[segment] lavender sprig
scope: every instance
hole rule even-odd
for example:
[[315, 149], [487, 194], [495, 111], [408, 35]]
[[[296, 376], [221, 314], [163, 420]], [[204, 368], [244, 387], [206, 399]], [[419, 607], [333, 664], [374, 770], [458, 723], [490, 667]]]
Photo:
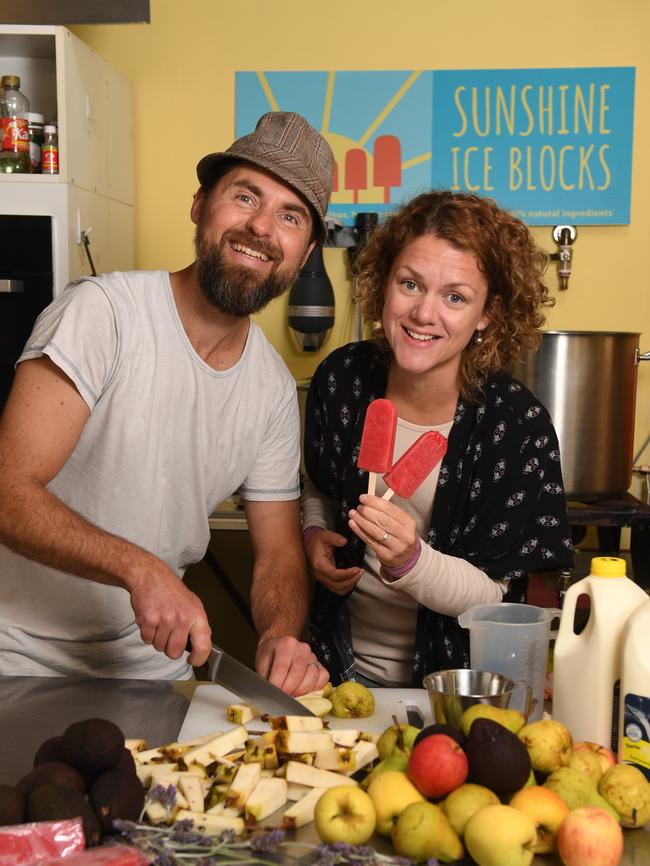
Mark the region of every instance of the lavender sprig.
[[[219, 836], [211, 836], [193, 831], [192, 821], [180, 821], [171, 826], [152, 826], [144, 823], [116, 820], [112, 825], [126, 841], [142, 850], [151, 857], [152, 866], [269, 866], [270, 861], [263, 856], [282, 850], [293, 848], [312, 849], [314, 856], [314, 866], [413, 866], [412, 861], [404, 857], [385, 855], [368, 846], [359, 846], [340, 843], [316, 845], [287, 840], [285, 831], [279, 828], [267, 829], [237, 840], [232, 830], [226, 830]], [[434, 859], [428, 861], [427, 866], [439, 866]]]

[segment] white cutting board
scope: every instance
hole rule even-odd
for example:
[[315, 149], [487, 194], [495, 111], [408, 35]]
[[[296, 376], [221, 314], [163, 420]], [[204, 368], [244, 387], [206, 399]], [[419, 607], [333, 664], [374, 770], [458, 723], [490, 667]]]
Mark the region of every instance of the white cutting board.
[[[326, 715], [325, 719], [331, 729], [342, 729], [357, 728], [364, 731], [380, 733], [393, 722], [393, 714], [397, 717], [398, 722], [406, 722], [406, 704], [417, 706], [427, 724], [432, 723], [431, 710], [427, 693], [425, 689], [398, 689], [385, 688], [371, 690], [375, 697], [375, 711], [372, 716], [361, 719], [339, 719]], [[187, 713], [177, 739], [180, 742], [220, 731], [226, 731], [234, 727], [226, 718], [226, 711], [229, 704], [240, 703], [242, 699], [217, 684], [204, 684], [196, 687]], [[247, 723], [246, 727], [253, 731], [268, 731], [268, 726], [258, 718]]]

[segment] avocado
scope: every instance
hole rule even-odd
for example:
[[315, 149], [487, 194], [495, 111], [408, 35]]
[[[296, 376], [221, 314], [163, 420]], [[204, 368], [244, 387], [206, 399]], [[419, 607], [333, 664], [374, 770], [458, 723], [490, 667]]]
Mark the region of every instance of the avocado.
[[65, 761], [79, 771], [89, 782], [107, 770], [112, 769], [119, 763], [125, 746], [124, 735], [117, 725], [106, 719], [90, 718], [70, 725], [63, 733], [62, 744]]
[[99, 820], [84, 795], [73, 789], [51, 784], [44, 784], [32, 791], [27, 800], [27, 820], [32, 821], [43, 821], [67, 819], [81, 817], [83, 825], [85, 840], [88, 847], [95, 845], [101, 840], [101, 828]]
[[113, 829], [113, 820], [117, 818], [134, 821], [138, 819], [144, 805], [144, 790], [142, 784], [137, 776], [131, 769], [119, 767], [105, 772], [94, 781], [89, 792], [89, 801], [95, 813], [98, 817], [104, 833], [110, 833]]
[[498, 795], [503, 797], [513, 793], [523, 787], [529, 778], [531, 770], [530, 758], [526, 747], [519, 737], [497, 722], [486, 718], [476, 718], [472, 723], [467, 740], [466, 752], [469, 765], [469, 781], [488, 788]]
[[23, 823], [26, 803], [26, 798], [25, 794], [14, 787], [2, 784], [0, 784], [0, 826]]
[[64, 761], [62, 747], [62, 736], [55, 736], [44, 741], [38, 749], [34, 757], [33, 766], [36, 767], [44, 763]]
[[74, 789], [83, 795], [86, 791], [86, 782], [79, 772], [69, 765], [60, 761], [54, 761], [40, 764], [17, 782], [15, 787], [27, 796], [38, 787], [45, 784], [52, 784]]
[[126, 748], [124, 747], [122, 755], [115, 769], [126, 769], [130, 770], [133, 774], [137, 773], [135, 761], [131, 752]]

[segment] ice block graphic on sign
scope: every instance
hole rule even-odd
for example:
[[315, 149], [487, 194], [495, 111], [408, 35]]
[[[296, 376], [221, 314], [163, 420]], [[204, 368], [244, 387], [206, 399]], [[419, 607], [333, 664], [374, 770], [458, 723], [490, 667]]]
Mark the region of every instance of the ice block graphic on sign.
[[383, 477], [389, 489], [385, 493], [382, 498], [388, 500], [395, 494], [403, 498], [410, 498], [416, 490], [443, 457], [447, 449], [447, 439], [436, 431], [428, 431], [418, 438], [404, 453], [395, 464]]
[[358, 468], [369, 472], [368, 493], [374, 495], [376, 486], [376, 474], [388, 471], [392, 464], [395, 439], [396, 435], [397, 413], [395, 408], [391, 401], [384, 398], [374, 400], [369, 406], [366, 413], [357, 463]]

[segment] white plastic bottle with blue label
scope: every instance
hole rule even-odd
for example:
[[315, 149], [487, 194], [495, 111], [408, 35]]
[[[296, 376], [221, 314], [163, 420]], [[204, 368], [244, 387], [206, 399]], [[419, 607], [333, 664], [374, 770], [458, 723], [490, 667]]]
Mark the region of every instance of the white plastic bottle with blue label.
[[[622, 642], [625, 625], [632, 613], [649, 599], [643, 589], [627, 577], [625, 560], [612, 557], [597, 557], [592, 559], [590, 575], [572, 584], [565, 595], [560, 623], [553, 656], [553, 718], [563, 723], [571, 732], [574, 742], [589, 741], [597, 743], [614, 751], [618, 750], [619, 695], [622, 664]], [[589, 616], [583, 631], [575, 633], [575, 612], [580, 596], [588, 596], [590, 604]]]
[[650, 782], [650, 598], [636, 610], [628, 620], [624, 631], [621, 688], [621, 720], [619, 730], [619, 744], [618, 757], [621, 762], [632, 764], [642, 771]]

